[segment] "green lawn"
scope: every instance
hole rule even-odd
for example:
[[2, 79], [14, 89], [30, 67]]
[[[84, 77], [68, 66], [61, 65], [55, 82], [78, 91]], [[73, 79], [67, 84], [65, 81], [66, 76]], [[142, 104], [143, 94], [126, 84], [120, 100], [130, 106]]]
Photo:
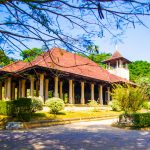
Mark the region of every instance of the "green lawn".
[[59, 120], [70, 119], [77, 119], [92, 118], [101, 117], [99, 118], [103, 117], [102, 118], [106, 117], [110, 117], [119, 116], [117, 115], [121, 114], [121, 112], [117, 112], [108, 110], [102, 110], [100, 111], [79, 111], [75, 112], [67, 111], [66, 112], [64, 111], [56, 115], [48, 113], [49, 112], [38, 112], [34, 114], [33, 115], [32, 120], [44, 120], [55, 119]]

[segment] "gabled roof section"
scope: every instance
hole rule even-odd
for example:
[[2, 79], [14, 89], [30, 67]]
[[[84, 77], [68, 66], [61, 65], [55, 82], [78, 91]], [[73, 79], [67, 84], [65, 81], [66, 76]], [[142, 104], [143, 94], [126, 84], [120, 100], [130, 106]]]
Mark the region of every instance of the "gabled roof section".
[[22, 61], [16, 61], [18, 62], [14, 62], [3, 67], [2, 70], [5, 71], [11, 72], [15, 72], [19, 71], [19, 70], [24, 68], [26, 64], [27, 65], [28, 64]]
[[111, 62], [112, 62], [120, 59], [124, 61], [125, 62], [130, 63], [130, 61], [122, 56], [120, 52], [118, 50], [116, 51], [115, 51], [113, 55], [112, 54], [111, 58], [108, 59], [102, 62], [106, 63]]
[[59, 48], [52, 48], [52, 49], [40, 55], [21, 69], [22, 71], [36, 66], [37, 67], [42, 67], [46, 68], [53, 69], [60, 71], [77, 75], [94, 79], [109, 82], [116, 82], [125, 81], [125, 79], [119, 77], [111, 74], [106, 70], [101, 67], [97, 64], [91, 60], [87, 58], [74, 53], [69, 52]]
[[111, 58], [113, 59], [114, 58], [118, 58], [123, 57], [120, 53], [119, 51], [115, 51]]

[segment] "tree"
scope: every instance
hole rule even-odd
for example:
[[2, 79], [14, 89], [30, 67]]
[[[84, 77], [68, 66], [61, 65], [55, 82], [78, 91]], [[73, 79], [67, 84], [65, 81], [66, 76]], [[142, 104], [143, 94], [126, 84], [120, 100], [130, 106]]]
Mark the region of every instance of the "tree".
[[31, 61], [37, 56], [43, 53], [43, 50], [39, 48], [33, 48], [30, 50], [31, 49], [23, 50], [20, 54], [20, 55], [25, 62], [30, 62]]
[[50, 45], [57, 46], [66, 47], [70, 51], [76, 51], [84, 53], [87, 53], [87, 45], [93, 45], [91, 39], [96, 36], [103, 37], [107, 31], [114, 38], [118, 39], [119, 35], [123, 33], [124, 29], [128, 27], [135, 27], [136, 23], [144, 25], [141, 19], [141, 16], [149, 16], [150, 9], [148, 0], [141, 1], [137, 0], [77, 0], [71, 0], [73, 1], [65, 0], [13, 0], [0, 0], [0, 8], [1, 13], [0, 24], [0, 48], [6, 51], [8, 48], [14, 51], [20, 51], [24, 48], [25, 49], [30, 49], [26, 41], [37, 41], [42, 42], [44, 46], [48, 49]]
[[89, 54], [89, 56], [88, 56], [91, 60], [95, 62], [104, 68], [105, 68], [105, 63], [104, 65], [103, 61], [111, 57], [111, 54], [110, 53], [106, 53], [102, 52], [104, 53], [96, 54], [91, 53], [93, 54]]
[[136, 81], [137, 84], [141, 87], [146, 87], [146, 92], [148, 96], [148, 97], [150, 101], [150, 77], [142, 77], [137, 80]]
[[143, 103], [147, 100], [148, 100], [147, 97], [146, 91], [145, 87], [142, 87], [142, 88], [138, 86], [136, 87], [131, 86], [133, 85], [121, 85], [118, 84], [114, 85], [112, 92], [112, 101], [114, 101], [116, 105], [120, 108], [120, 110], [125, 112], [125, 114], [129, 113], [136, 112], [136, 111], [141, 109]]
[[2, 49], [1, 51], [0, 49], [0, 66], [2, 67], [9, 64], [10, 63], [16, 61], [12, 58], [9, 58]]
[[135, 82], [137, 81], [142, 77], [146, 77], [150, 78], [150, 63], [146, 61], [136, 61], [130, 64], [129, 65], [130, 75], [130, 79]]

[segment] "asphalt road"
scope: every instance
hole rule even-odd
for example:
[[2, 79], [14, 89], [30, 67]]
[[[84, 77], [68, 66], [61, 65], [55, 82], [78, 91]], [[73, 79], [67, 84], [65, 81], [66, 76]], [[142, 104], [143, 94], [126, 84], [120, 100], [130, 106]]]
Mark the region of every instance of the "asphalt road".
[[108, 120], [106, 121], [97, 121], [85, 122], [81, 122], [65, 125], [54, 126], [50, 127], [34, 129], [26, 131], [0, 131], [0, 150], [150, 150], [150, 131], [125, 130], [116, 128], [110, 126], [113, 120]]

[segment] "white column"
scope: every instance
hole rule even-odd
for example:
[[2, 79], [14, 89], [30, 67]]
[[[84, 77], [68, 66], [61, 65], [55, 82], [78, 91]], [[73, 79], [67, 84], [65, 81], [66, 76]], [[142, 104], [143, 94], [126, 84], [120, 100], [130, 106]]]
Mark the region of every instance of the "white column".
[[20, 79], [19, 81], [18, 92], [17, 90], [18, 94], [18, 98], [20, 98], [22, 95], [22, 89], [21, 91], [22, 87], [22, 81]]
[[94, 100], [94, 84], [92, 82], [91, 87], [91, 100]]
[[118, 68], [118, 60], [116, 60], [116, 68]]
[[14, 81], [12, 84], [12, 100], [16, 99], [15, 98], [15, 85], [16, 85]]
[[0, 100], [2, 100], [2, 82], [0, 80]]
[[22, 84], [21, 93], [22, 96], [20, 97], [25, 97], [26, 87], [25, 85], [26, 81], [24, 78], [22, 81], [21, 79]]
[[108, 68], [108, 64], [106, 62], [106, 71]]
[[81, 104], [85, 104], [84, 89], [84, 82], [81, 82]]
[[101, 85], [99, 85], [99, 102], [102, 106], [103, 104], [103, 86]]
[[122, 60], [119, 60], [119, 67], [122, 68]]
[[54, 79], [54, 85], [55, 83], [54, 92], [54, 97], [59, 97], [58, 92], [58, 76], [55, 76]]
[[10, 101], [11, 99], [11, 78], [9, 76], [7, 83], [7, 97]]
[[7, 79], [5, 79], [4, 88], [4, 98], [7, 99]]
[[107, 87], [107, 94], [108, 98], [107, 101], [107, 105], [110, 101], [110, 87]]
[[74, 105], [75, 103], [75, 94], [74, 87], [74, 83], [72, 83], [72, 99]]
[[36, 97], [40, 96], [39, 95], [39, 81], [37, 79], [36, 84]]
[[108, 64], [108, 69], [110, 69], [110, 61]]
[[48, 96], [49, 88], [48, 90], [49, 86], [49, 79], [45, 79], [45, 100], [49, 99], [48, 98]]
[[72, 104], [73, 103], [72, 96], [72, 87], [73, 81], [71, 80], [69, 80], [69, 103]]
[[32, 76], [30, 76], [30, 96], [33, 97], [34, 95], [34, 77]]
[[39, 96], [44, 102], [44, 74], [40, 74], [40, 91]]
[[60, 81], [60, 98], [63, 99], [63, 81]]

